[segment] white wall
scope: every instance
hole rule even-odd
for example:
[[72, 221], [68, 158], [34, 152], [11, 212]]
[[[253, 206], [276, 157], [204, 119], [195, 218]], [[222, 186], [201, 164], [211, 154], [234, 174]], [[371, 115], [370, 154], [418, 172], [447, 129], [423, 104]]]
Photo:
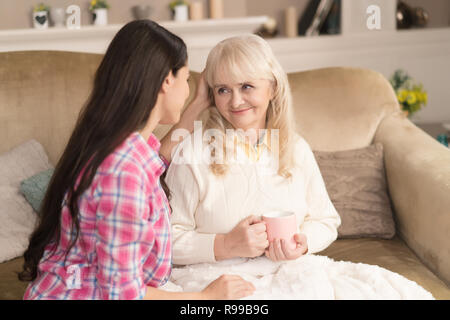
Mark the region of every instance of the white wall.
[[276, 54], [286, 71], [298, 71], [331, 66], [346, 66], [368, 68], [378, 71], [388, 78], [393, 74], [396, 69], [404, 69], [417, 81], [423, 83], [425, 89], [428, 93], [428, 105], [413, 116], [412, 120], [417, 123], [440, 122], [450, 122], [450, 28], [437, 29], [411, 30], [386, 33], [380, 33], [376, 32], [343, 36], [324, 36], [289, 40], [283, 39], [274, 39], [269, 41]]

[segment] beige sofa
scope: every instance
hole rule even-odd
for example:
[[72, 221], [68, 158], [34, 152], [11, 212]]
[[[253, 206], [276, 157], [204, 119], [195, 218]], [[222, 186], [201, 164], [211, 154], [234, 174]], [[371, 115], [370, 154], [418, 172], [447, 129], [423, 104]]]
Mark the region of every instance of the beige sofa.
[[[294, 97], [296, 119], [301, 133], [310, 144], [313, 150], [334, 151], [365, 147], [374, 142], [382, 142], [385, 152], [385, 163], [390, 194], [394, 206], [397, 234], [391, 241], [371, 238], [338, 240], [321, 253], [334, 259], [379, 265], [415, 281], [429, 291], [438, 299], [450, 299], [450, 178], [450, 151], [417, 127], [401, 114], [393, 91], [384, 77], [370, 70], [336, 67], [288, 74]], [[94, 74], [102, 56], [94, 54], [40, 51], [0, 53], [0, 154], [30, 139], [34, 138], [43, 145], [52, 163], [56, 163], [68, 139], [80, 109], [88, 96]], [[20, 257], [0, 264], [0, 299], [21, 299], [27, 284], [18, 281], [15, 272], [19, 270], [23, 261]], [[157, 133], [160, 137], [167, 131], [168, 127], [159, 127]]]

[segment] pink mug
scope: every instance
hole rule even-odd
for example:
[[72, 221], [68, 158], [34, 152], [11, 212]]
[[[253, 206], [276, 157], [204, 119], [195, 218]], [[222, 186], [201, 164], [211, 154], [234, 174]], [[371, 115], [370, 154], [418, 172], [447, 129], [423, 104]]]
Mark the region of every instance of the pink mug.
[[294, 238], [294, 234], [298, 233], [295, 213], [291, 212], [278, 211], [274, 211], [262, 215], [262, 219], [266, 224], [266, 230], [268, 237], [269, 243], [275, 239], [286, 239], [286, 245], [292, 249], [295, 249], [297, 244]]

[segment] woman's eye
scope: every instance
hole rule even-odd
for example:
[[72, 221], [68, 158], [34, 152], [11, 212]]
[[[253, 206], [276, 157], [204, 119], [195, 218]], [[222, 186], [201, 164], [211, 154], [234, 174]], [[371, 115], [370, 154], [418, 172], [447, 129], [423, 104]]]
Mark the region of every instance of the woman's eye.
[[227, 89], [223, 88], [219, 88], [217, 92], [220, 94], [226, 93], [227, 91]]
[[241, 87], [245, 90], [253, 88], [253, 86], [246, 84], [245, 84]]

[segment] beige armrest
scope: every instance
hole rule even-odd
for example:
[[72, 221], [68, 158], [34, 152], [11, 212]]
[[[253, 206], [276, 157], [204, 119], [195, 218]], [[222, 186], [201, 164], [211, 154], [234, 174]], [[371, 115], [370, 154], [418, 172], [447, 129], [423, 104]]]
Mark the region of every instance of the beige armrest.
[[397, 231], [409, 246], [429, 268], [448, 284], [450, 284], [450, 150], [438, 142], [416, 126], [403, 115], [389, 115], [381, 122], [375, 135], [375, 142], [380, 142], [384, 145], [385, 164], [389, 190], [395, 211]]

